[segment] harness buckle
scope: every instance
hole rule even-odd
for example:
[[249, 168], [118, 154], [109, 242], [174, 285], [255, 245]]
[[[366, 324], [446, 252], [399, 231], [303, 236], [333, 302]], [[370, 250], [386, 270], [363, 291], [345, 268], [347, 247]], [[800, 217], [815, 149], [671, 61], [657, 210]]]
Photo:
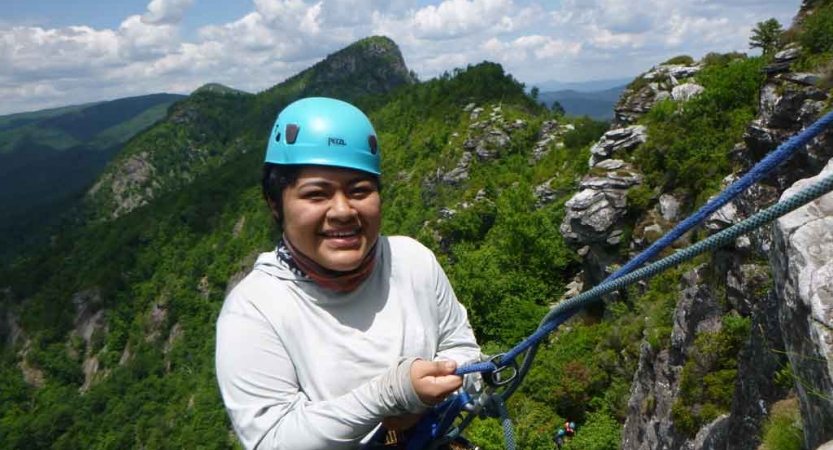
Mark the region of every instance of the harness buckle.
[[[488, 374], [484, 374], [484, 379], [488, 385], [495, 388], [507, 385], [513, 381], [517, 376], [519, 371], [517, 363], [513, 358], [508, 364], [500, 365], [497, 363], [506, 353], [501, 353], [492, 356], [487, 361], [495, 365], [496, 369]], [[511, 375], [507, 376], [507, 374], [501, 372], [507, 369], [511, 369]]]

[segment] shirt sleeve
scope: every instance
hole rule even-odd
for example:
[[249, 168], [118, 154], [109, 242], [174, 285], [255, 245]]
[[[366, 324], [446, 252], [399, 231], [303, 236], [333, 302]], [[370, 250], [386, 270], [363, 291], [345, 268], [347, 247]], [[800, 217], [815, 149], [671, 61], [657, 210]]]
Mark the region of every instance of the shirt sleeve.
[[216, 368], [219, 387], [234, 429], [246, 449], [286, 449], [299, 450], [356, 448], [361, 440], [376, 427], [384, 417], [410, 412], [420, 413], [426, 407], [419, 399], [410, 380], [410, 367], [415, 358], [402, 358], [386, 372], [342, 396], [325, 401], [311, 402], [301, 389], [293, 365], [278, 334], [263, 318], [225, 312], [218, 318], [216, 341]]
[[481, 351], [474, 336], [472, 328], [468, 321], [467, 313], [464, 307], [458, 300], [445, 273], [434, 255], [432, 253], [432, 277], [438, 302], [439, 334], [438, 347], [436, 359], [454, 360], [460, 365], [480, 361]]

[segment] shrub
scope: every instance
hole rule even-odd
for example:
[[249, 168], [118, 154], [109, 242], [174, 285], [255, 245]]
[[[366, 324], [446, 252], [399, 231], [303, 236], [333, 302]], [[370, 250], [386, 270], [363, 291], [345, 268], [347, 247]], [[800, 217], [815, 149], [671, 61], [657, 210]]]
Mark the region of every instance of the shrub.
[[724, 66], [707, 67], [698, 74], [697, 81], [706, 88], [703, 93], [692, 100], [680, 106], [670, 101], [661, 102], [654, 106], [643, 122], [649, 124], [649, 140], [634, 152], [635, 161], [645, 175], [649, 185], [670, 190], [679, 187], [689, 189], [699, 204], [709, 193], [718, 187], [719, 180], [732, 170], [727, 155], [735, 143], [741, 139], [747, 124], [754, 116], [758, 93], [763, 79], [759, 71], [762, 64], [762, 58], [749, 58]]
[[576, 149], [583, 147], [589, 143], [597, 141], [609, 128], [609, 123], [604, 121], [597, 121], [585, 116], [576, 119], [573, 125], [575, 128], [567, 133], [564, 138], [564, 143], [566, 147]]
[[702, 60], [705, 66], [708, 67], [712, 66], [717, 67], [722, 67], [727, 65], [733, 61], [746, 58], [746, 54], [738, 52], [722, 53], [710, 52]]
[[663, 63], [663, 65], [690, 65], [694, 64], [694, 60], [691, 56], [687, 55], [679, 55], [670, 59]]
[[803, 447], [803, 434], [800, 426], [801, 422], [801, 418], [798, 408], [797, 400], [793, 398], [776, 403], [772, 408], [772, 412], [764, 427], [764, 429], [761, 446], [762, 450], [801, 450]]
[[685, 365], [682, 372], [679, 397], [672, 408], [672, 413], [676, 427], [693, 438], [700, 426], [712, 421], [722, 413], [730, 410], [737, 376], [737, 356], [750, 331], [751, 325], [750, 319], [732, 313], [723, 317], [721, 331], [700, 333], [695, 340], [694, 350]]
[[597, 412], [589, 414], [585, 423], [578, 425], [575, 436], [567, 439], [564, 446], [564, 450], [618, 450], [621, 446], [621, 425], [606, 411]]
[[805, 49], [817, 54], [833, 51], [833, 8], [821, 8], [806, 18], [804, 24], [804, 31], [800, 39], [801, 44]]

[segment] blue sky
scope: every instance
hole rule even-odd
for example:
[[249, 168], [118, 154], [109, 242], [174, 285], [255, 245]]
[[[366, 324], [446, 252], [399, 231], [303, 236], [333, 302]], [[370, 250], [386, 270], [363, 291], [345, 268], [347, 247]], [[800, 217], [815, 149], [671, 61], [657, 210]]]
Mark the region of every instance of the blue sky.
[[0, 114], [159, 92], [187, 93], [210, 81], [253, 92], [261, 91], [306, 68], [340, 48], [369, 35], [387, 35], [399, 44], [407, 65], [425, 79], [482, 60], [498, 61], [517, 78], [530, 85], [548, 80], [577, 81], [632, 77], [675, 55], [688, 54], [698, 58], [709, 52], [748, 51], [748, 37], [756, 23], [774, 17], [788, 27], [802, 0], [570, 0], [548, 1], [512, 0], [86, 0], [0, 0], [0, 99]]

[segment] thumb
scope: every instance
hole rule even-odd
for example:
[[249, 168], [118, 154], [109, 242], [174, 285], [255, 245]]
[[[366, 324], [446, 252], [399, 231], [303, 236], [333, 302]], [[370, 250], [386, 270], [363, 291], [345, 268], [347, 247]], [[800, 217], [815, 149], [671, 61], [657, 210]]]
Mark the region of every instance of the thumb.
[[416, 361], [412, 367], [412, 373], [415, 378], [421, 378], [429, 376], [438, 377], [453, 374], [457, 366], [456, 362], [452, 360], [446, 361], [437, 361], [433, 362], [421, 361]]
[[434, 367], [432, 373], [429, 375], [440, 376], [449, 375], [453, 374], [456, 369], [457, 365], [456, 361], [450, 360], [444, 361], [437, 361], [433, 363]]

